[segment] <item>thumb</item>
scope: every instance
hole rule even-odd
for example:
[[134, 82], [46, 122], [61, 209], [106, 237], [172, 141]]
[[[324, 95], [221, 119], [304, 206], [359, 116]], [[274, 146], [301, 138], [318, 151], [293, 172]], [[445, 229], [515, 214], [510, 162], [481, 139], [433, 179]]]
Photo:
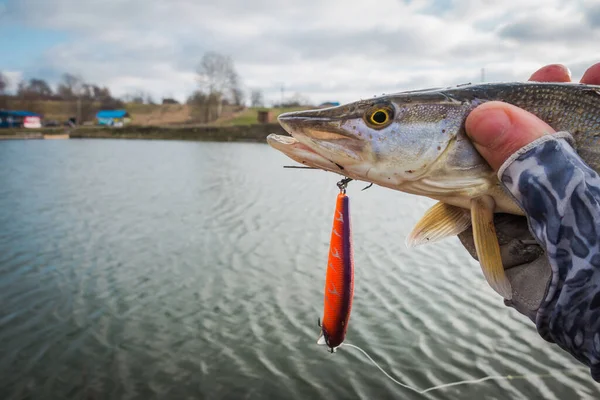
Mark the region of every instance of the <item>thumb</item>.
[[494, 101], [482, 104], [473, 110], [466, 119], [465, 125], [466, 133], [474, 143], [477, 150], [486, 160], [496, 172], [508, 158], [519, 149], [544, 135], [554, 133], [554, 129], [534, 115], [524, 110], [506, 103]]

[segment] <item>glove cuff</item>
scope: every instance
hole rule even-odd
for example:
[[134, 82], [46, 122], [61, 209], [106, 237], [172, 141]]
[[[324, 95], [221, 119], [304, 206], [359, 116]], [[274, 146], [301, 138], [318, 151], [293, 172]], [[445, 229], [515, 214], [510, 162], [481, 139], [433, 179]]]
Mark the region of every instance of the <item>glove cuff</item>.
[[543, 136], [524, 146], [520, 149], [511, 155], [502, 165], [499, 169], [497, 175], [500, 181], [502, 181], [505, 172], [508, 167], [516, 160], [532, 149], [538, 146], [547, 141], [562, 139], [566, 140], [570, 144], [568, 145], [574, 146], [575, 142], [574, 139], [570, 133], [566, 131], [562, 131], [551, 134], [548, 134]]

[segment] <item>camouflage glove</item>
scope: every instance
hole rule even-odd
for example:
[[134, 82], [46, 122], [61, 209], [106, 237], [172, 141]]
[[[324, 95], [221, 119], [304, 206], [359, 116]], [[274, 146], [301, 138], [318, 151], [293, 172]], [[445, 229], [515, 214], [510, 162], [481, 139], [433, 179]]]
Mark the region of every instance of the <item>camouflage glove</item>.
[[[544, 251], [531, 234], [526, 217], [509, 214], [496, 214], [494, 220], [501, 251], [502, 260], [506, 274], [512, 286], [513, 296], [512, 300], [505, 300], [506, 305], [514, 308], [535, 322], [537, 311], [545, 297], [552, 275], [550, 263]], [[473, 239], [473, 229], [468, 229], [459, 235], [460, 241], [469, 252], [473, 258], [477, 260], [477, 256]]]

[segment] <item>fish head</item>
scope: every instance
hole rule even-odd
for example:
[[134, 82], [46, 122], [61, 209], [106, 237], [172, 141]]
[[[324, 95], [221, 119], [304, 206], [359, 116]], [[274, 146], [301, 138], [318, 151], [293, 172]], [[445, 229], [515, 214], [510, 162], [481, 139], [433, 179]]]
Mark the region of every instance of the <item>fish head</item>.
[[464, 122], [464, 105], [443, 96], [417, 102], [408, 94], [382, 96], [369, 100], [364, 100], [329, 108], [285, 113], [278, 116], [278, 121], [291, 136], [269, 135], [268, 143], [291, 158], [306, 165], [335, 172], [349, 177], [390, 187], [401, 186], [404, 182], [417, 180], [424, 176], [456, 136]]

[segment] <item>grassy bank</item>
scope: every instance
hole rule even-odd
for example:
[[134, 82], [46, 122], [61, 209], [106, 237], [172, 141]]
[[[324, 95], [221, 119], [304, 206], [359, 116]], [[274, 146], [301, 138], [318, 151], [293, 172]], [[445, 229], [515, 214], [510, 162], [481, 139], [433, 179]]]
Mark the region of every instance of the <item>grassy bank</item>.
[[68, 133], [71, 138], [123, 139], [170, 140], [212, 141], [225, 142], [239, 141], [252, 142], [265, 142], [268, 134], [273, 133], [281, 134], [285, 132], [278, 123], [270, 123], [268, 124], [236, 125], [230, 126], [188, 126], [179, 127], [151, 126], [138, 126], [132, 125], [121, 128], [91, 127], [84, 127], [66, 130], [61, 128], [25, 129], [0, 129], [0, 139], [30, 139], [39, 138], [39, 134], [48, 135], [56, 135]]

